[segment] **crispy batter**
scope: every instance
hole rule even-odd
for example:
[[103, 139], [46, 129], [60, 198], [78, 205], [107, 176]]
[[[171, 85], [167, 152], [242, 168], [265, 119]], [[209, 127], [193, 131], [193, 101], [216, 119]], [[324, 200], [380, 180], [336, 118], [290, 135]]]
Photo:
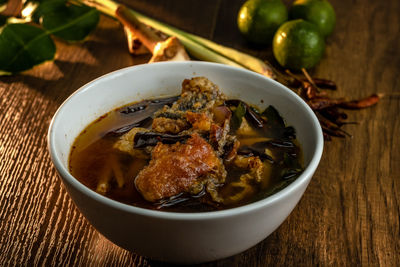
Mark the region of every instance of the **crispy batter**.
[[128, 132], [120, 137], [119, 140], [115, 143], [113, 147], [116, 149], [129, 154], [135, 157], [140, 158], [146, 159], [150, 156], [144, 152], [144, 151], [136, 149], [134, 149], [134, 138], [137, 132], [147, 132], [148, 130], [144, 128], [140, 128], [138, 127], [132, 129]]
[[193, 92], [204, 93], [210, 93], [214, 94], [219, 92], [219, 90], [218, 86], [213, 83], [208, 79], [205, 77], [195, 77], [191, 79], [185, 79], [182, 83], [182, 93], [189, 91]]
[[211, 112], [212, 108], [217, 104], [219, 105], [223, 103], [224, 97], [220, 92], [218, 86], [213, 83], [204, 77], [196, 77], [189, 80], [187, 79], [183, 81], [182, 86], [181, 98], [171, 107], [171, 110], [180, 111], [186, 111]]
[[153, 120], [152, 127], [153, 130], [160, 133], [169, 133], [173, 134], [180, 133], [180, 132], [189, 128], [189, 126], [184, 120], [178, 119], [173, 119], [162, 117], [158, 117]]
[[219, 141], [220, 141], [223, 134], [223, 128], [217, 124], [213, 123], [210, 128], [209, 140], [210, 144], [214, 147], [215, 150], [218, 150], [219, 146]]
[[224, 149], [226, 148], [223, 155], [225, 161], [229, 162], [234, 159], [235, 159], [237, 155], [237, 151], [240, 145], [240, 142], [234, 137], [230, 136], [229, 140], [225, 143]]
[[226, 118], [224, 125], [223, 123], [222, 127], [217, 124], [213, 123], [210, 128], [209, 141], [217, 152], [217, 153], [220, 157], [224, 152], [224, 148], [226, 144], [228, 139], [230, 139], [228, 134], [230, 130], [229, 120], [227, 119]]
[[[225, 204], [231, 204], [243, 199], [254, 193], [255, 188], [251, 185], [255, 182], [259, 183], [263, 183], [267, 182], [263, 177], [265, 170], [264, 164], [259, 157], [245, 157], [237, 155], [234, 160], [234, 163], [237, 167], [251, 171], [241, 175], [238, 181], [233, 182], [229, 184], [225, 189], [235, 193], [230, 194], [230, 195], [221, 201]], [[266, 170], [270, 172], [270, 169]]]
[[158, 143], [152, 154], [152, 159], [149, 164], [137, 176], [135, 180], [136, 187], [146, 200], [153, 202], [173, 196], [182, 193], [187, 192], [194, 193], [193, 188], [203, 188], [198, 186], [199, 183], [205, 183], [205, 179], [209, 176], [214, 178], [218, 176], [218, 182], [225, 182], [226, 172], [224, 166], [221, 161], [217, 156], [210, 144], [209, 144], [197, 134], [193, 134], [187, 141], [186, 144], [178, 143], [170, 145]]
[[212, 121], [209, 116], [208, 117], [206, 113], [197, 113], [189, 111], [187, 111], [186, 114], [186, 118], [188, 122], [192, 125], [193, 129], [196, 129], [202, 131], [210, 131], [210, 129]]
[[263, 177], [263, 172], [264, 166], [262, 162], [259, 157], [246, 157], [237, 155], [234, 160], [234, 163], [237, 167], [245, 169], [250, 170], [250, 172], [244, 175], [249, 178], [253, 179], [257, 182], [261, 182], [261, 181]]

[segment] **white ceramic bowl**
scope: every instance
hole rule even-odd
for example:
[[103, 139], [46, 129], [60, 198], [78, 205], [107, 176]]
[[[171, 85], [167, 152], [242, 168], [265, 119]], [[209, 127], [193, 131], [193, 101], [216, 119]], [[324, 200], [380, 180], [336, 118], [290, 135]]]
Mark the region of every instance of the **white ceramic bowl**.
[[[54, 116], [48, 132], [48, 142], [51, 158], [69, 194], [78, 208], [91, 224], [103, 235], [116, 244], [126, 249], [157, 260], [179, 263], [197, 263], [221, 259], [241, 252], [253, 246], [267, 237], [283, 222], [298, 202], [305, 190], [320, 160], [323, 148], [323, 135], [317, 119], [311, 109], [293, 92], [277, 82], [250, 71], [218, 64], [190, 61], [192, 62], [171, 62], [141, 65], [122, 69], [103, 76], [89, 83], [78, 90], [63, 103]], [[254, 203], [236, 208], [221, 211], [198, 213], [178, 213], [155, 211], [127, 205], [107, 198], [87, 188], [72, 176], [68, 170], [68, 158], [73, 141], [86, 126], [100, 116], [117, 107], [136, 101], [157, 96], [179, 94], [182, 81], [195, 76], [205, 76], [220, 87], [227, 96], [239, 98], [249, 103], [264, 107], [270, 104], [277, 108], [288, 124], [294, 126], [304, 152], [305, 170], [294, 182], [276, 194]]]

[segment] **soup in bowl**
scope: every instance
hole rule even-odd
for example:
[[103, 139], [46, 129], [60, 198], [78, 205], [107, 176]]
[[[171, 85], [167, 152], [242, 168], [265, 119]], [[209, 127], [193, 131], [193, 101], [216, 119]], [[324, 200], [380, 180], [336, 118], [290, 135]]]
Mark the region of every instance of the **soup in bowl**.
[[130, 67], [108, 74], [84, 86], [67, 99], [55, 114], [49, 129], [48, 142], [52, 160], [69, 194], [80, 211], [97, 230], [114, 243], [126, 249], [154, 259], [178, 263], [196, 263], [221, 259], [241, 252], [263, 240], [281, 224], [293, 209], [304, 192], [320, 160], [323, 146], [322, 132], [314, 113], [297, 95], [277, 82], [249, 71], [222, 65], [202, 62], [168, 62]]

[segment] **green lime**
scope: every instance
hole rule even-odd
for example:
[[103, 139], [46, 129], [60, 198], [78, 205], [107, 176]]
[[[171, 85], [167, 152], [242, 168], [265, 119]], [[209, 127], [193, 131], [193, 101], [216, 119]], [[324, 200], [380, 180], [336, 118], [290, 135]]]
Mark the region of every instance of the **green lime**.
[[238, 14], [237, 22], [239, 30], [248, 41], [258, 44], [271, 44], [271, 42], [275, 32], [281, 24], [288, 20], [288, 13], [284, 4], [279, 0], [247, 0], [242, 6]]
[[297, 20], [289, 21], [280, 26], [275, 35], [273, 41], [273, 54], [280, 65], [286, 68], [297, 70], [303, 68], [307, 69], [312, 67], [319, 62], [323, 54], [325, 46], [324, 40], [315, 24], [299, 19]]
[[325, 37], [331, 34], [335, 26], [336, 18], [335, 12], [332, 6], [328, 1], [324, 0], [296, 0], [290, 9], [290, 15], [291, 19], [303, 19], [312, 23], [316, 25], [319, 29], [323, 37]]

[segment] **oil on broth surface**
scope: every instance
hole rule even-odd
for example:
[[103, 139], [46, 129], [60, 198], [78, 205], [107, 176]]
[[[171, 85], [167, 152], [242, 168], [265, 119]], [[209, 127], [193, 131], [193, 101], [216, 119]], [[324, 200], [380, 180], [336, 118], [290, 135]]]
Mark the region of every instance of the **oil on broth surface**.
[[[69, 167], [72, 175], [88, 187], [112, 199], [135, 206], [166, 211], [189, 212], [211, 211], [235, 207], [259, 200], [281, 189], [298, 177], [302, 171], [302, 157], [300, 147], [295, 137], [294, 129], [285, 125], [278, 112], [271, 106], [262, 112], [240, 100], [229, 100], [222, 94], [217, 95], [206, 86], [202, 92], [197, 91], [199, 81], [193, 79], [184, 81], [181, 96], [153, 100], [147, 100], [116, 109], [104, 115], [87, 127], [74, 142], [69, 159]], [[170, 168], [180, 174], [187, 164], [185, 175], [192, 177], [193, 170], [198, 170], [196, 179], [183, 189], [182, 185], [174, 176], [170, 185], [158, 185], [156, 179], [150, 183], [144, 180], [145, 186], [134, 181], [148, 172], [160, 174], [152, 176], [167, 176], [171, 180], [171, 175], [165, 173], [171, 163], [178, 165]], [[142, 190], [150, 187], [157, 192], [169, 192], [170, 188], [182, 190], [165, 197], [157, 197]], [[194, 146], [189, 144], [197, 144], [204, 153], [192, 160], [197, 155], [180, 153]], [[156, 170], [157, 160], [164, 164], [165, 170]], [[172, 159], [167, 155], [162, 159], [164, 151], [173, 155]], [[189, 94], [185, 89], [185, 81], [189, 85]], [[210, 166], [204, 166], [204, 159], [208, 160]], [[206, 99], [201, 94], [209, 94]], [[199, 88], [205, 84], [203, 80]]]

